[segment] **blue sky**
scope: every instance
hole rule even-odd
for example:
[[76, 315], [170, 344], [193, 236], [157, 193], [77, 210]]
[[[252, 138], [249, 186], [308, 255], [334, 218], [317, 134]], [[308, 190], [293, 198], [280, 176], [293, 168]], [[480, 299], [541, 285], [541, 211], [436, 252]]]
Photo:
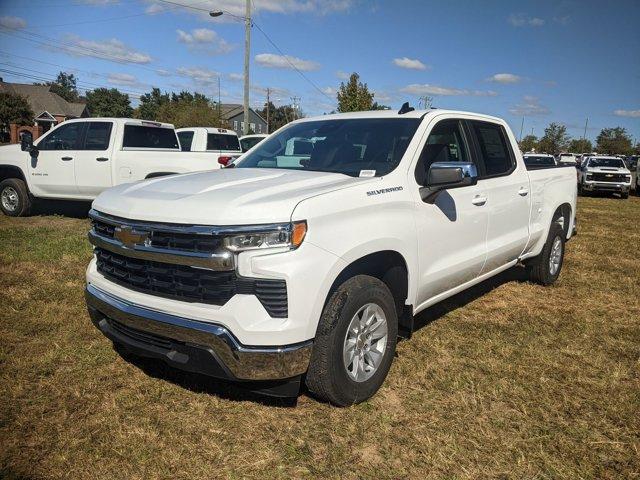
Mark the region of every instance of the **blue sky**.
[[[433, 96], [433, 106], [482, 112], [507, 118], [518, 137], [524, 115], [524, 132], [539, 135], [551, 121], [564, 123], [572, 136], [582, 136], [586, 117], [589, 121], [588, 137], [594, 138], [602, 127], [624, 126], [640, 142], [640, 1], [545, 1], [533, 2], [467, 1], [253, 0], [255, 26], [252, 30], [251, 73], [251, 105], [263, 105], [266, 87], [272, 88], [274, 104], [290, 103], [293, 96], [299, 97], [302, 110], [310, 116], [335, 109], [335, 91], [346, 74], [356, 71], [375, 93], [377, 101], [396, 108], [407, 99], [416, 106], [421, 95]], [[111, 85], [131, 94], [134, 105], [137, 96], [155, 86], [165, 90], [201, 91], [217, 99], [217, 77], [221, 80], [222, 102], [241, 102], [244, 29], [237, 16], [244, 16], [244, 0], [0, 0], [0, 75], [7, 81], [31, 82], [54, 77], [58, 70], [74, 71], [83, 89]], [[223, 17], [211, 20], [206, 9], [225, 10]]]

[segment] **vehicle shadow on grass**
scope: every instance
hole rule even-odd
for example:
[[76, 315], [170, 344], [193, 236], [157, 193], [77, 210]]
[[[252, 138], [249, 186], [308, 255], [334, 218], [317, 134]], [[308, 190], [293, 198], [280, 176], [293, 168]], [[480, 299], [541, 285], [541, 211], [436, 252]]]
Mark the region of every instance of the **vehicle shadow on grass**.
[[[141, 357], [131, 353], [121, 346], [114, 345], [114, 349], [125, 361], [141, 370], [147, 375], [154, 378], [170, 382], [194, 393], [204, 393], [217, 396], [224, 399], [235, 401], [250, 401], [267, 406], [289, 408], [296, 406], [298, 397], [276, 397], [244, 387], [240, 384], [211, 377], [206, 375], [184, 371], [173, 367], [157, 359]], [[256, 388], [264, 386], [256, 384]]]
[[518, 265], [507, 270], [461, 292], [424, 310], [414, 317], [414, 332], [427, 326], [447, 314], [465, 306], [503, 284], [515, 281], [518, 282], [524, 282], [528, 281], [528, 276], [526, 270], [523, 266]]
[[91, 207], [91, 202], [85, 201], [51, 200], [46, 199], [48, 200], [38, 200], [34, 202], [31, 211], [31, 216], [36, 216], [59, 215], [71, 218], [84, 219], [88, 218], [88, 213]]

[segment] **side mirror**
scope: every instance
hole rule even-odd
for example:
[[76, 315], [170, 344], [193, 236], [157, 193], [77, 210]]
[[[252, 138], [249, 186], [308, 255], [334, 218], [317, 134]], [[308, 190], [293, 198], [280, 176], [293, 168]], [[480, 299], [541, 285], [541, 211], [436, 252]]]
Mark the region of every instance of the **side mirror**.
[[477, 184], [478, 176], [477, 168], [473, 163], [451, 162], [438, 162], [431, 165], [427, 174], [426, 185], [420, 189], [421, 198], [428, 203], [433, 203], [438, 193], [444, 190], [469, 186]]
[[21, 150], [24, 151], [30, 151], [33, 145], [30, 135], [23, 135], [21, 139]]

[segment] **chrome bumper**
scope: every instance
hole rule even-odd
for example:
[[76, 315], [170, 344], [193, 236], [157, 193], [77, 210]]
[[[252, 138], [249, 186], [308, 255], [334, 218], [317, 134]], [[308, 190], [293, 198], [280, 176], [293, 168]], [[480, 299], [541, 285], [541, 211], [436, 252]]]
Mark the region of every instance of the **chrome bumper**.
[[[115, 340], [133, 344], [139, 349], [154, 351], [156, 356], [162, 356], [172, 363], [189, 362], [189, 355], [164, 346], [164, 340], [169, 345], [173, 342], [207, 352], [211, 357], [211, 362], [217, 362], [225, 373], [224, 377], [232, 380], [251, 381], [288, 379], [306, 373], [310, 359], [312, 346], [312, 341], [286, 346], [244, 346], [225, 328], [221, 326], [184, 318], [144, 308], [115, 297], [89, 284], [86, 288], [85, 295], [87, 304], [92, 320], [105, 335], [111, 338], [115, 337], [112, 321], [124, 326], [120, 331], [131, 332], [129, 336], [119, 337]], [[144, 342], [150, 339], [148, 345]]]

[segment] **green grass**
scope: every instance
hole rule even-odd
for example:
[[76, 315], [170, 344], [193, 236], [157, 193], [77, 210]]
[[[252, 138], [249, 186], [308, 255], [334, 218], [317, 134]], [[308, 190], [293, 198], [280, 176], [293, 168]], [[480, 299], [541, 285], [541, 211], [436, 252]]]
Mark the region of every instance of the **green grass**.
[[421, 327], [410, 341], [401, 342], [389, 376], [378, 395], [361, 405], [339, 410], [302, 394], [296, 404], [267, 400], [228, 384], [172, 370], [154, 362], [122, 358], [88, 320], [83, 301], [84, 270], [92, 253], [86, 240], [88, 221], [52, 216], [13, 219], [0, 216], [0, 477], [13, 478], [348, 478], [638, 478], [640, 470], [640, 256], [640, 199], [581, 198], [578, 211], [580, 234], [568, 244], [566, 262], [558, 284], [545, 288], [524, 282], [517, 268], [422, 313], [417, 320]]

